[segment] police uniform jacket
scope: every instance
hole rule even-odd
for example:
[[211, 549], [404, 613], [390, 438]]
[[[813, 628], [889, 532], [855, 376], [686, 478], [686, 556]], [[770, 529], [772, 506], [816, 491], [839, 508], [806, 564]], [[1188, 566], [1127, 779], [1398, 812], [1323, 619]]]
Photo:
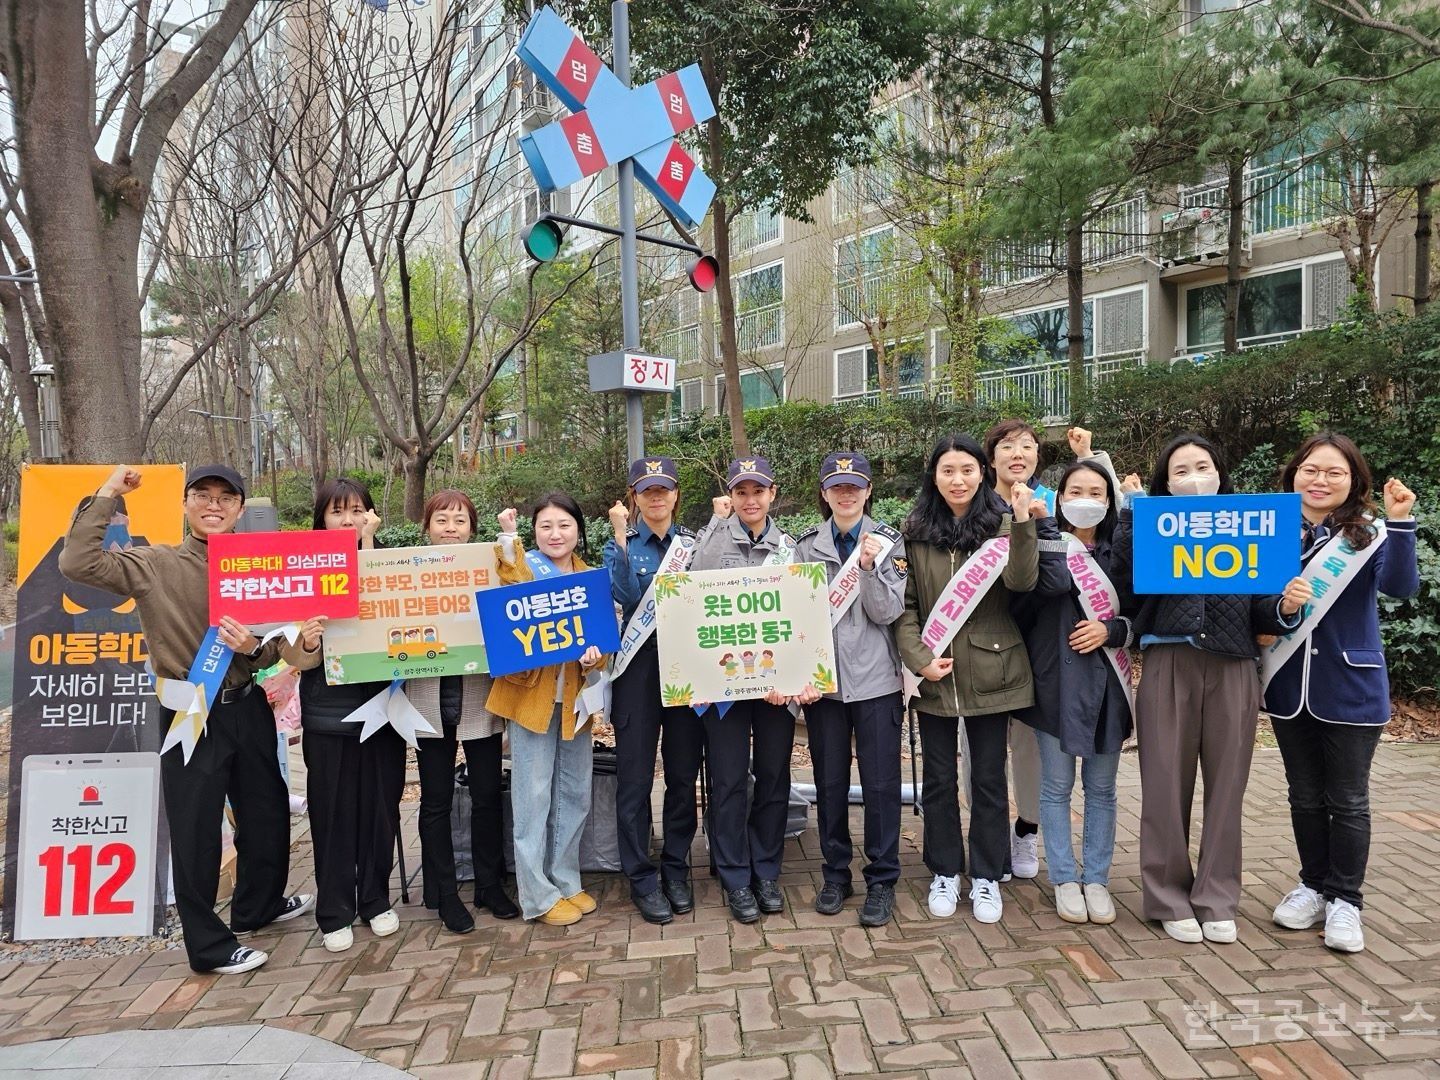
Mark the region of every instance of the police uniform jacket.
[[[858, 525], [857, 538], [873, 532], [895, 541], [895, 546], [869, 570], [860, 569], [859, 595], [833, 630], [839, 690], [825, 696], [845, 703], [872, 699], [900, 691], [903, 684], [899, 654], [891, 624], [904, 612], [906, 565], [905, 547], [898, 531], [865, 515]], [[836, 579], [842, 564], [836, 547], [833, 523], [828, 519], [803, 533], [797, 540], [796, 562], [819, 562], [825, 565], [829, 581]]]
[[613, 539], [607, 541], [603, 551], [603, 562], [609, 573], [612, 597], [621, 608], [625, 624], [643, 601], [645, 594], [664, 560], [665, 556], [676, 537], [695, 537], [693, 530], [674, 524], [665, 534], [657, 536], [643, 519], [627, 531], [625, 548], [621, 548]]

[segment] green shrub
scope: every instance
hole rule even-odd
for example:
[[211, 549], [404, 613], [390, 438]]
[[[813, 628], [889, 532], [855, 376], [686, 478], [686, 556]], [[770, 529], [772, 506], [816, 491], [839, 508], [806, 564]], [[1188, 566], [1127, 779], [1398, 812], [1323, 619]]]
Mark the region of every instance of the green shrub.
[[1440, 513], [1431, 501], [1416, 513], [1419, 530], [1417, 538], [1420, 590], [1415, 598], [1399, 600], [1381, 596], [1380, 605], [1387, 664], [1393, 690], [1406, 695], [1427, 691], [1433, 694], [1440, 685], [1440, 549], [1436, 545], [1435, 529], [1440, 523]]

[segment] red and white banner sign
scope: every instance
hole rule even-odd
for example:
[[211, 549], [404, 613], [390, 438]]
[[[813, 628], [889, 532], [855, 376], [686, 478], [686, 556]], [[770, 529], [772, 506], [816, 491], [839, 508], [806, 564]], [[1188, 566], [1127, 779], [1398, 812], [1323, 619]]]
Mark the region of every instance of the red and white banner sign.
[[357, 618], [359, 606], [357, 533], [349, 529], [294, 532], [227, 534], [210, 537], [209, 567], [210, 577], [209, 601], [211, 626], [227, 615], [247, 626], [300, 622], [321, 615], [336, 619]]

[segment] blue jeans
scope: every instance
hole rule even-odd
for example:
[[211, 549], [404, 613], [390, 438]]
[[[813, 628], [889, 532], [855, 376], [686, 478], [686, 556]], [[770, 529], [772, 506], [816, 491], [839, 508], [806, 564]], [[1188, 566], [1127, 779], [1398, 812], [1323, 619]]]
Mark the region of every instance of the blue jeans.
[[572, 740], [561, 739], [560, 705], [556, 707], [546, 733], [535, 733], [514, 722], [508, 725], [512, 760], [511, 786], [515, 867], [519, 901], [524, 919], [534, 919], [546, 913], [557, 901], [582, 891], [579, 856], [581, 837], [590, 808], [592, 785], [592, 739], [588, 727], [580, 730]]
[[1042, 731], [1035, 730], [1041, 765], [1041, 781], [1039, 805], [1041, 833], [1044, 842], [1048, 876], [1052, 885], [1078, 881], [1083, 884], [1107, 884], [1113, 855], [1116, 825], [1116, 782], [1120, 752], [1093, 755], [1080, 759], [1084, 798], [1082, 871], [1076, 866], [1071, 829], [1071, 795], [1075, 781], [1076, 757], [1063, 751], [1059, 739]]

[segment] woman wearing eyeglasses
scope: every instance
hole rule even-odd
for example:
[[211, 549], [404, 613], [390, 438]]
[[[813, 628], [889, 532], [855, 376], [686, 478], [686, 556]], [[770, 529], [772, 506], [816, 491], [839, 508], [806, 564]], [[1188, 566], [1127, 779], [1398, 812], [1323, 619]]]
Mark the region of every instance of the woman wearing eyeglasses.
[[1342, 434], [1320, 433], [1304, 441], [1283, 470], [1281, 489], [1301, 494], [1303, 576], [1316, 586], [1310, 616], [1297, 633], [1269, 642], [1261, 658], [1265, 709], [1270, 715], [1286, 769], [1291, 815], [1300, 861], [1300, 882], [1274, 910], [1274, 922], [1290, 929], [1307, 929], [1324, 919], [1326, 946], [1355, 953], [1365, 947], [1360, 913], [1370, 837], [1369, 770], [1379, 737], [1390, 716], [1389, 686], [1378, 620], [1378, 593], [1405, 599], [1419, 590], [1413, 493], [1398, 479], [1389, 478], [1383, 486], [1384, 521], [1376, 516], [1371, 471], [1356, 445]]

